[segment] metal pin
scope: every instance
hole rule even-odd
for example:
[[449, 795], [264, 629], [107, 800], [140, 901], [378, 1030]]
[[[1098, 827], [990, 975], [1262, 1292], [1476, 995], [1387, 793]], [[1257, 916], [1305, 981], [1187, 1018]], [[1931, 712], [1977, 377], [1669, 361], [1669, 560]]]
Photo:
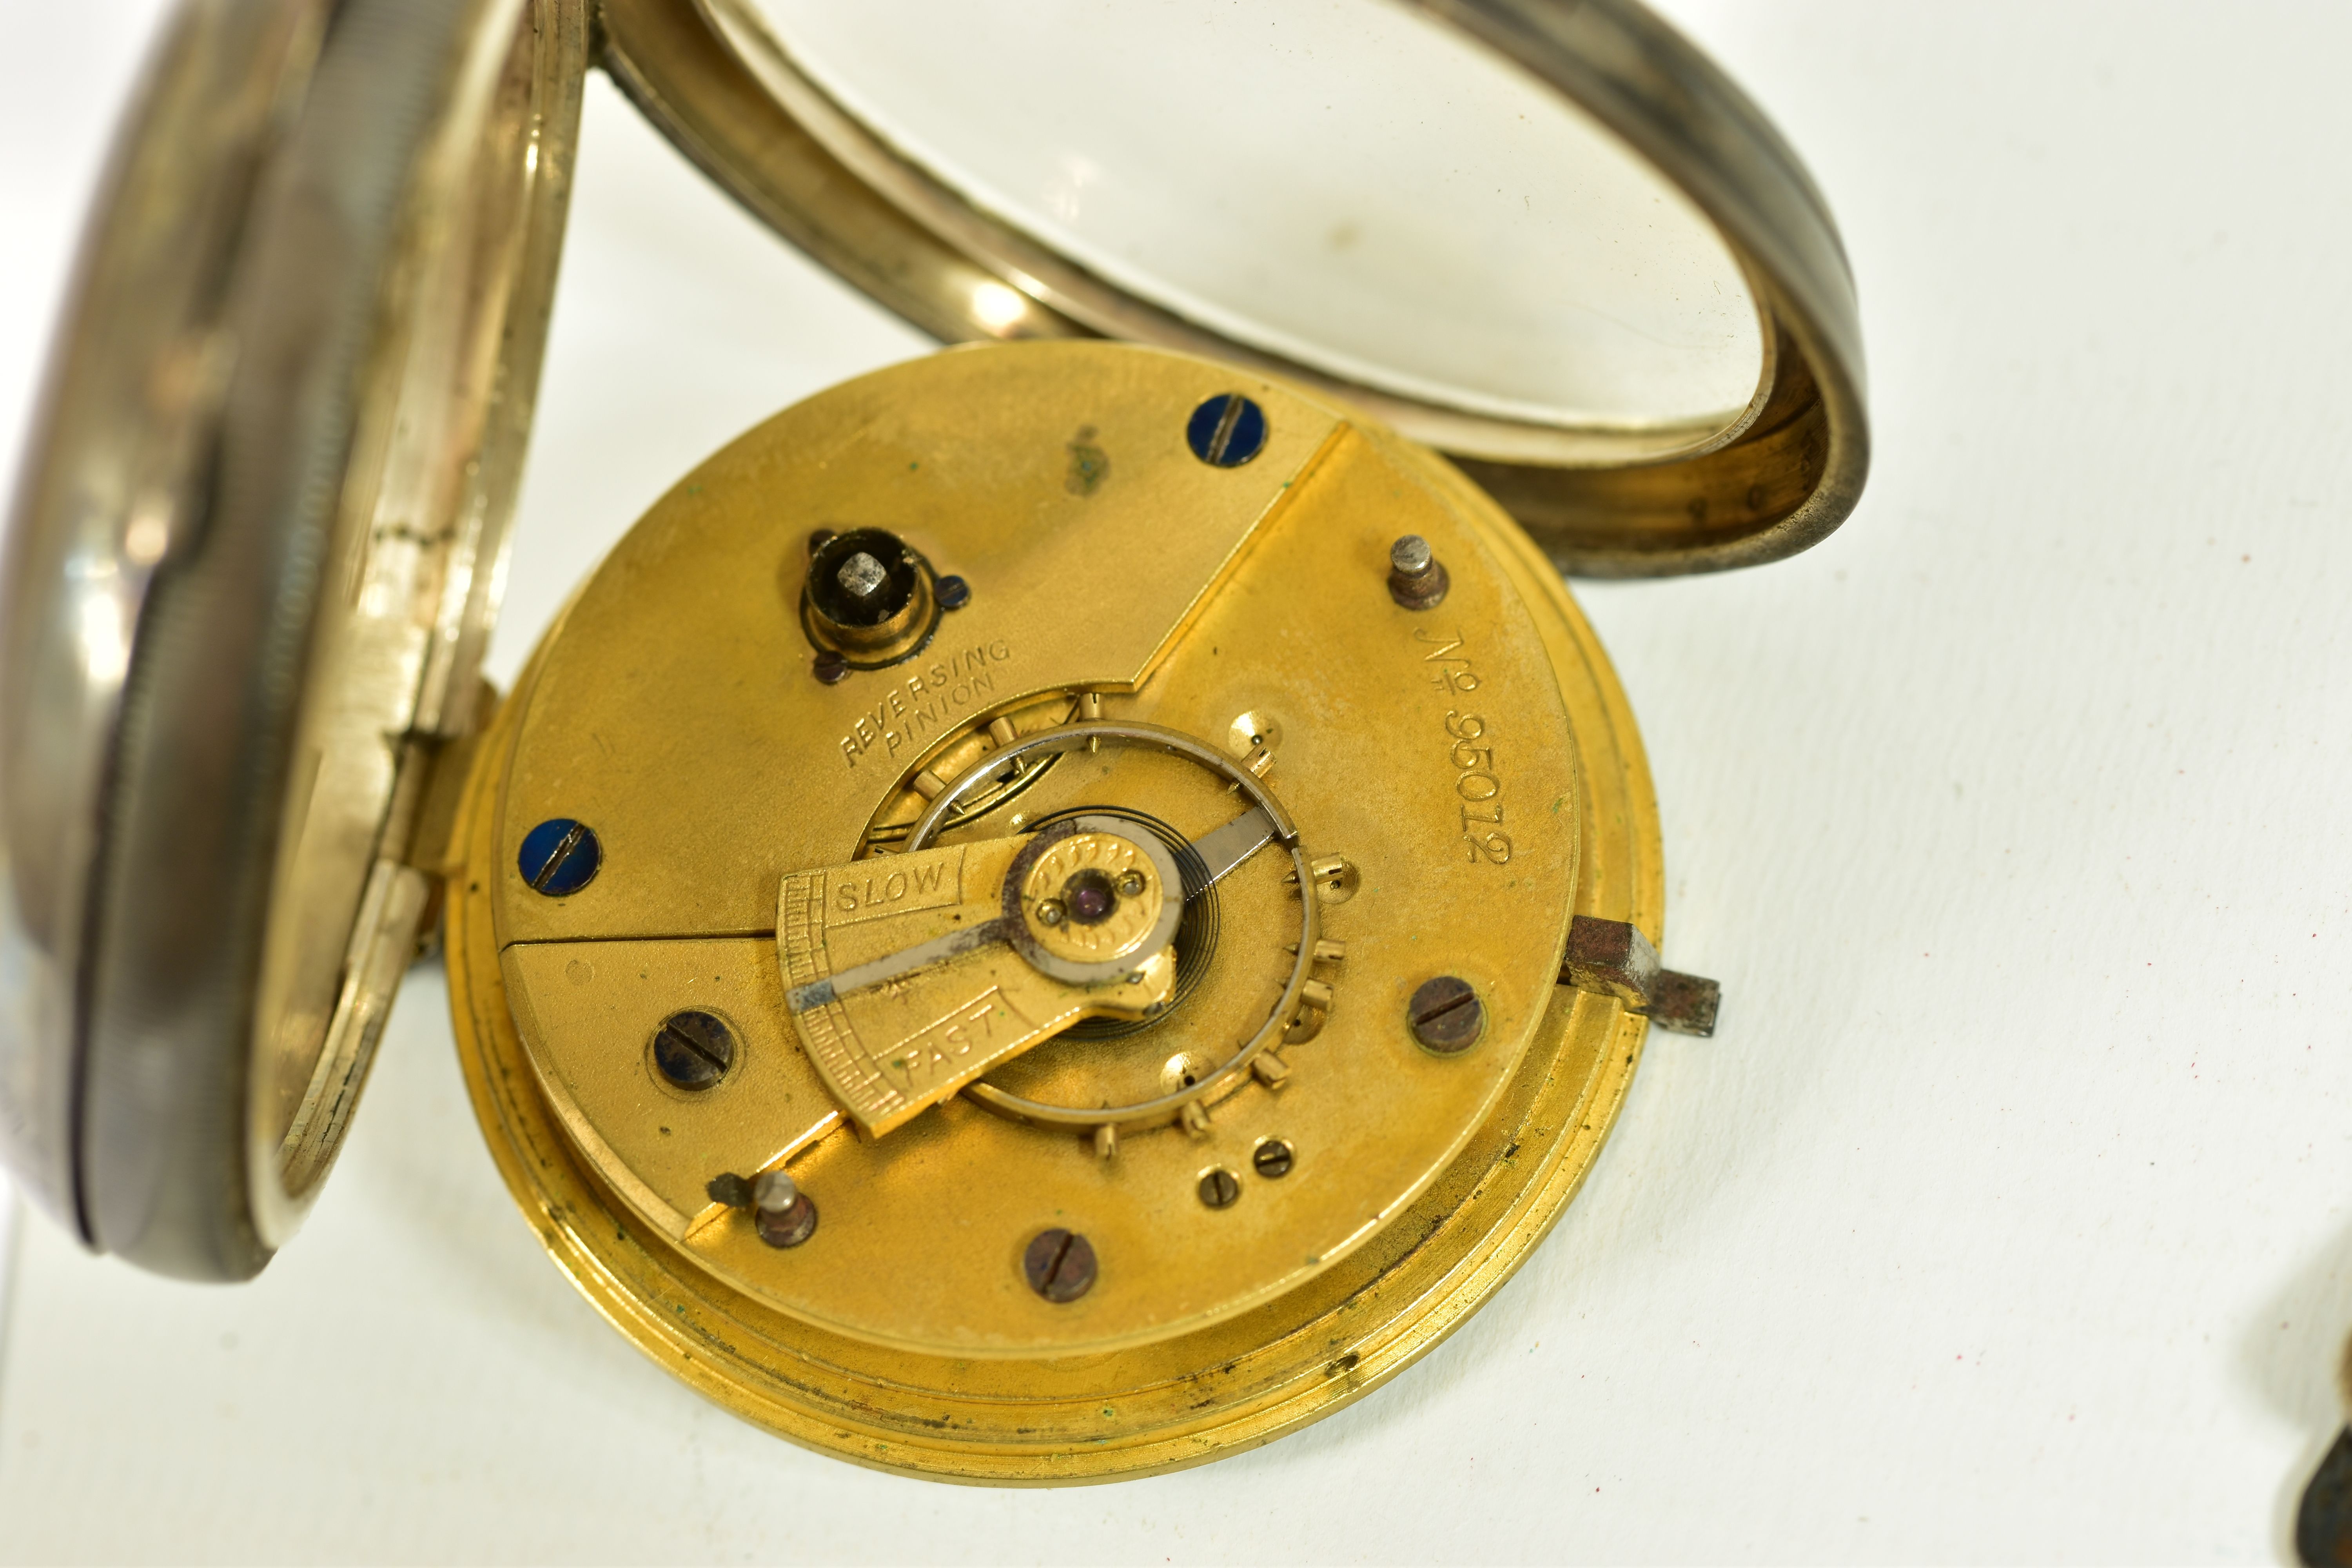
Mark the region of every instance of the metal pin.
[[798, 1201], [800, 1194], [796, 1184], [789, 1173], [782, 1170], [772, 1170], [761, 1174], [751, 1184], [752, 1205], [762, 1212], [782, 1214]]
[[798, 1188], [790, 1174], [780, 1169], [764, 1173], [751, 1184], [753, 1225], [762, 1242], [780, 1249], [794, 1247], [805, 1243], [817, 1228], [818, 1214], [814, 1201]]
[[1426, 541], [1418, 535], [1406, 535], [1393, 542], [1390, 556], [1391, 571], [1386, 583], [1392, 600], [1402, 607], [1416, 611], [1433, 608], [1445, 597], [1451, 584], [1446, 569], [1434, 557]]

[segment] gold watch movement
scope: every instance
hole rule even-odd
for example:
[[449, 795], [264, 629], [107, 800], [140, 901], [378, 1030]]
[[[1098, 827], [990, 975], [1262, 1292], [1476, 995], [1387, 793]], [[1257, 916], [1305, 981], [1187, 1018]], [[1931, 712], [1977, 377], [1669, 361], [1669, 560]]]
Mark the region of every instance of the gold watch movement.
[[1657, 969], [1663, 901], [1655, 810], [1630, 715], [1587, 626], [1526, 536], [1442, 459], [1334, 403], [1209, 362], [1124, 345], [1057, 343], [964, 350], [870, 374], [775, 416], [687, 476], [638, 522], [552, 628], [478, 743], [449, 839], [448, 963], [467, 1079], [505, 1177], [562, 1266], [612, 1321], [661, 1363], [742, 1415], [794, 1439], [882, 1468], [990, 1481], [1062, 1481], [1178, 1467], [1279, 1435], [1372, 1389], [1440, 1340], [1517, 1267], [1579, 1186], [1621, 1105], [1652, 1018], [1706, 1032], [1713, 987]]

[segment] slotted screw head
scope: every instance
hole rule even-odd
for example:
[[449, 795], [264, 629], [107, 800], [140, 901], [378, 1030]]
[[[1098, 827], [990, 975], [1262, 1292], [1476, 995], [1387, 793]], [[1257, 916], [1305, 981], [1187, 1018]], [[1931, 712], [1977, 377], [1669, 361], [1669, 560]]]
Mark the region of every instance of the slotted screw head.
[[1268, 430], [1265, 411], [1255, 401], [1238, 394], [1222, 394], [1203, 401], [1194, 409], [1186, 426], [1186, 439], [1194, 455], [1204, 463], [1220, 468], [1236, 468], [1252, 460], [1265, 446]]
[[950, 574], [939, 578], [933, 590], [939, 605], [945, 611], [958, 611], [970, 602], [971, 591], [968, 582], [962, 576]]
[[1293, 1165], [1294, 1152], [1288, 1142], [1276, 1139], [1271, 1139], [1258, 1144], [1253, 1154], [1253, 1167], [1263, 1177], [1278, 1178], [1287, 1174]]
[[593, 879], [601, 865], [601, 847], [594, 831], [574, 819], [558, 817], [541, 822], [525, 836], [518, 856], [518, 869], [528, 886], [543, 896], [562, 897], [577, 891]]
[[1455, 1056], [1475, 1045], [1483, 1032], [1485, 1020], [1483, 1004], [1467, 982], [1451, 975], [1431, 980], [1417, 989], [1408, 1005], [1408, 1020], [1415, 1040], [1424, 1048], [1441, 1056]]
[[737, 1048], [731, 1029], [721, 1019], [702, 1011], [686, 1010], [671, 1015], [656, 1033], [653, 1044], [654, 1061], [664, 1079], [676, 1088], [691, 1092], [704, 1090], [718, 1083], [731, 1065]]
[[1097, 1265], [1094, 1249], [1084, 1236], [1056, 1226], [1039, 1233], [1024, 1250], [1023, 1264], [1024, 1276], [1031, 1289], [1045, 1300], [1059, 1304], [1074, 1301], [1087, 1293], [1096, 1279]]
[[1211, 1209], [1222, 1209], [1232, 1205], [1240, 1197], [1240, 1186], [1237, 1179], [1233, 1173], [1222, 1167], [1215, 1167], [1202, 1173], [1197, 1184], [1197, 1193], [1201, 1202]]

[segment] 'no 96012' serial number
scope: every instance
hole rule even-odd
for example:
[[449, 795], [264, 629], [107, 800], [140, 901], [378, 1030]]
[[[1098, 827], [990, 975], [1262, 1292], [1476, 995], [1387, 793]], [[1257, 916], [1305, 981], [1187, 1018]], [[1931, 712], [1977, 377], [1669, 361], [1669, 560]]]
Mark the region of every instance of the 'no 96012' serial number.
[[[1507, 865], [1512, 857], [1512, 841], [1504, 831], [1503, 784], [1495, 763], [1494, 747], [1482, 715], [1450, 708], [1444, 715], [1444, 729], [1452, 742], [1448, 755], [1455, 770], [1454, 789], [1460, 799], [1461, 837], [1469, 861]], [[1442, 637], [1416, 628], [1414, 639], [1431, 647], [1422, 662], [1437, 667], [1433, 678], [1439, 689], [1452, 695], [1476, 691], [1480, 684], [1462, 637]]]
[[1445, 731], [1454, 740], [1448, 755], [1457, 772], [1454, 788], [1461, 799], [1460, 816], [1468, 859], [1501, 865], [1510, 861], [1513, 842], [1500, 830], [1504, 818], [1501, 779], [1495, 769], [1493, 745], [1485, 741], [1486, 727], [1482, 716], [1450, 710], [1445, 716]]

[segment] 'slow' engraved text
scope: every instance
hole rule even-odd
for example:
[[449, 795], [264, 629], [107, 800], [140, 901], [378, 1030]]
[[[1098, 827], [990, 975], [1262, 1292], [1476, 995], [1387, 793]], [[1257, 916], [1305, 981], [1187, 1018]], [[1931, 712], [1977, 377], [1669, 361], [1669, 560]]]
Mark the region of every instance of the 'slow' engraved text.
[[931, 857], [914, 858], [903, 866], [877, 860], [873, 870], [861, 875], [837, 871], [831, 875], [827, 897], [832, 925], [842, 926], [884, 916], [912, 912], [961, 902], [961, 854], [952, 858]]

